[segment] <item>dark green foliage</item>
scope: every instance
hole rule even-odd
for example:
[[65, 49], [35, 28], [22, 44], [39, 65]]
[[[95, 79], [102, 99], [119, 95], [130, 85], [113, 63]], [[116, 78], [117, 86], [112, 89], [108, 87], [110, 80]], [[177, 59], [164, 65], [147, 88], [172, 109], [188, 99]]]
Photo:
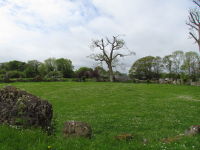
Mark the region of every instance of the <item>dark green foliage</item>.
[[25, 73], [27, 78], [32, 78], [37, 76], [38, 74], [39, 76], [39, 67], [41, 64], [39, 61], [35, 60], [31, 60], [30, 62], [29, 60], [26, 66]]
[[85, 81], [86, 78], [92, 78], [93, 76], [93, 69], [91, 68], [86, 67], [83, 67], [79, 68], [76, 72], [75, 70], [75, 75], [78, 79], [79, 78], [80, 81]]
[[73, 76], [73, 68], [74, 68], [72, 64], [72, 61], [68, 59], [61, 58], [56, 60], [57, 71], [60, 71], [63, 75], [65, 78], [69, 78]]
[[64, 77], [63, 76], [63, 75], [61, 71], [52, 71], [48, 73], [45, 77], [46, 78], [53, 79], [51, 80], [56, 80]]
[[2, 75], [2, 81], [6, 83], [12, 82], [11, 81], [9, 76], [6, 72], [6, 74]]
[[55, 71], [56, 69], [56, 59], [54, 58], [49, 58], [45, 60], [44, 63], [45, 68], [47, 72]]
[[15, 60], [13, 61], [11, 61], [5, 64], [6, 71], [7, 70], [14, 71], [15, 70], [20, 71], [24, 71], [26, 66], [26, 63], [24, 62], [19, 61]]
[[44, 61], [44, 63], [42, 63], [36, 60], [31, 60], [26, 63], [24, 62], [16, 61], [16, 60], [8, 62], [2, 63], [0, 63], [0, 80], [3, 81], [3, 77], [7, 74], [11, 79], [18, 78], [33, 78], [33, 80], [37, 79], [38, 77], [39, 76], [43, 78], [46, 76], [48, 79], [49, 80], [57, 80], [57, 78], [71, 78], [73, 75], [74, 74], [73, 69], [74, 68], [72, 64], [71, 60], [63, 58], [57, 59], [53, 58], [49, 58]]
[[96, 81], [109, 81], [109, 75], [108, 71], [107, 71], [102, 67], [99, 66], [95, 67], [95, 68], [93, 72], [93, 77], [96, 78]]
[[[161, 71], [160, 72], [161, 68], [160, 70], [161, 67], [159, 62], [156, 62], [157, 58], [152, 56], [146, 56], [148, 57], [144, 57], [138, 60], [134, 63], [129, 71], [130, 77], [140, 79], [146, 80], [150, 80], [154, 78], [159, 78], [159, 75]], [[160, 68], [156, 68], [157, 65]]]
[[44, 81], [44, 78], [42, 76], [38, 75], [36, 76], [32, 79], [32, 81], [37, 82]]
[[26, 76], [24, 72], [18, 71], [14, 70], [16, 71], [8, 71], [7, 74], [9, 78], [24, 78]]
[[190, 51], [185, 53], [182, 51], [176, 51], [169, 55], [165, 56], [162, 58], [158, 57], [148, 56], [141, 58], [134, 62], [132, 66], [129, 71], [130, 78], [134, 78], [142, 80], [150, 80], [154, 79], [158, 80], [160, 78], [169, 78], [175, 80], [181, 79], [185, 82], [196, 81], [200, 80], [200, 57], [198, 53]]
[[185, 73], [188, 77], [189, 78], [193, 80], [194, 81], [196, 81], [198, 79], [198, 75], [200, 75], [200, 58], [198, 54], [199, 53], [193, 52], [186, 52], [185, 54], [185, 58], [182, 66], [181, 67], [182, 70], [186, 72]]

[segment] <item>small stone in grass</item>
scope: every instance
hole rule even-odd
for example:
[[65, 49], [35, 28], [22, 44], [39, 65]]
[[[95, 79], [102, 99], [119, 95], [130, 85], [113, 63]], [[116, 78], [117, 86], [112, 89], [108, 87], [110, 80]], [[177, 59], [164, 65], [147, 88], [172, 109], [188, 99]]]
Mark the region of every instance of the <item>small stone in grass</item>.
[[69, 122], [65, 122], [64, 125], [63, 133], [65, 137], [80, 137], [91, 138], [92, 134], [92, 130], [90, 125], [84, 122], [76, 121], [67, 121]]
[[166, 138], [162, 139], [161, 142], [166, 143], [171, 143], [175, 142], [179, 140], [183, 137], [182, 135], [178, 135], [178, 136]]
[[185, 130], [185, 136], [192, 136], [198, 134], [200, 134], [200, 125], [193, 125], [188, 128], [190, 129]]
[[129, 141], [127, 140], [132, 140], [134, 136], [131, 134], [122, 134], [115, 136], [115, 139], [120, 140], [124, 140]]

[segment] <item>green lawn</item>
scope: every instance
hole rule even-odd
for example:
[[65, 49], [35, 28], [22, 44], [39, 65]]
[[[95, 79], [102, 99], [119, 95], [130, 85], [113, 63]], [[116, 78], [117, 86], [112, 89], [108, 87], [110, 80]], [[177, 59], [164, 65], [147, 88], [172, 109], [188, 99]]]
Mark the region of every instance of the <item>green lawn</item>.
[[[200, 136], [190, 137], [185, 137], [179, 141], [168, 144], [160, 143], [161, 139], [168, 137], [172, 137], [185, 132], [183, 131], [192, 125], [200, 125], [200, 87], [167, 85], [149, 84], [117, 83], [102, 83], [88, 82], [84, 83], [72, 82], [51, 82], [43, 83], [11, 83], [16, 87], [20, 88], [49, 101], [53, 105], [55, 118], [57, 123], [57, 131], [55, 136], [48, 136], [39, 130], [31, 129], [33, 130], [19, 130], [3, 126], [0, 126], [0, 150], [47, 150], [48, 146], [52, 146], [52, 150], [138, 150], [142, 149], [147, 150], [185, 150], [200, 149]], [[63, 123], [69, 120], [74, 120], [87, 122], [92, 126], [93, 132], [93, 137], [90, 141], [89, 139], [75, 138], [67, 139], [63, 138], [62, 133]], [[132, 141], [119, 141], [114, 138], [115, 136], [124, 133], [130, 133], [136, 135]], [[144, 137], [148, 142], [145, 146], [143, 142]], [[0, 84], [1, 88], [7, 84]]]

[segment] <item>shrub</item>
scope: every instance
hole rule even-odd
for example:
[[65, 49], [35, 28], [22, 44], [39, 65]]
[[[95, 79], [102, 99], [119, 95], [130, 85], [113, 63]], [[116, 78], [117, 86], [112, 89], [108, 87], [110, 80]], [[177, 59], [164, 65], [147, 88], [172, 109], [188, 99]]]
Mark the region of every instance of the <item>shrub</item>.
[[43, 81], [45, 80], [41, 77], [43, 76], [38, 75], [36, 76], [32, 79], [32, 81], [37, 82]]
[[8, 71], [7, 74], [9, 78], [24, 78], [25, 77], [25, 73], [20, 71]]
[[45, 78], [49, 78], [50, 79], [55, 80], [63, 78], [63, 76], [62, 72], [58, 71], [52, 71], [48, 73], [45, 77]]

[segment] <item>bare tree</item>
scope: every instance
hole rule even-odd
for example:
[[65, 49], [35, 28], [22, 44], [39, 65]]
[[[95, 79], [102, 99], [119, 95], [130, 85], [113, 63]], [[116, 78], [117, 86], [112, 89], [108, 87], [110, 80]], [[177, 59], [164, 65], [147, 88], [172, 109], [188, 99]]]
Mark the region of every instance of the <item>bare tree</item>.
[[[113, 68], [115, 66], [115, 62], [117, 62], [119, 57], [123, 57], [128, 56], [134, 54], [134, 53], [129, 50], [128, 49], [125, 44], [125, 42], [124, 40], [119, 38], [119, 36], [113, 36], [112, 39], [107, 38], [103, 39], [103, 38], [99, 40], [93, 40], [91, 46], [93, 49], [97, 48], [101, 51], [98, 53], [92, 53], [89, 57], [95, 60], [96, 61], [104, 62], [106, 63], [109, 70], [109, 78], [112, 83], [114, 81], [114, 77]], [[120, 50], [126, 50], [125, 54]]]
[[197, 5], [199, 8], [200, 6], [200, 0], [193, 0], [193, 3]]
[[190, 27], [190, 31], [189, 33], [191, 37], [192, 38], [193, 38], [198, 45], [199, 49], [200, 52], [200, 0], [193, 0], [194, 5], [195, 3], [196, 8], [190, 9], [189, 12], [188, 20], [186, 24]]

